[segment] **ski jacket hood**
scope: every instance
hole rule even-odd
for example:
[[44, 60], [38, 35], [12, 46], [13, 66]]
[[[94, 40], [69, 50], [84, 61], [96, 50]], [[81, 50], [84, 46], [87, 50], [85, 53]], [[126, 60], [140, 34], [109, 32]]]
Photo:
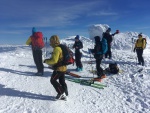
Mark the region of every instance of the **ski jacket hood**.
[[93, 37], [95, 38], [95, 43], [99, 43], [100, 41], [100, 37], [98, 36]]

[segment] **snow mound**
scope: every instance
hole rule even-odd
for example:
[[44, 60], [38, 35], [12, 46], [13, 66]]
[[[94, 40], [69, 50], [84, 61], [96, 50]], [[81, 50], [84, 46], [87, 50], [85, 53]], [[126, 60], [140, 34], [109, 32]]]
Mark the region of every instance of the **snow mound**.
[[103, 32], [104, 32], [110, 27], [108, 25], [104, 24], [98, 24], [90, 26], [88, 30], [89, 34], [89, 38], [93, 40], [94, 40], [95, 35], [96, 36], [98, 36], [102, 37]]

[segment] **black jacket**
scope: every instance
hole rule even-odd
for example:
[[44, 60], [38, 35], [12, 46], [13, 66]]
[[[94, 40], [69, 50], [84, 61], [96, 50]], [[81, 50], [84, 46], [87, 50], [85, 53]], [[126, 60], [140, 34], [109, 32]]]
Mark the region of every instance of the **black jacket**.
[[[76, 40], [73, 46], [74, 49], [75, 47], [75, 53], [79, 53], [81, 51], [79, 50], [83, 48], [83, 44], [79, 39], [78, 43]], [[77, 47], [79, 48], [76, 48]]]
[[103, 39], [104, 37], [107, 41], [107, 42], [109, 46], [112, 41], [112, 35], [106, 32], [104, 33], [103, 34]]

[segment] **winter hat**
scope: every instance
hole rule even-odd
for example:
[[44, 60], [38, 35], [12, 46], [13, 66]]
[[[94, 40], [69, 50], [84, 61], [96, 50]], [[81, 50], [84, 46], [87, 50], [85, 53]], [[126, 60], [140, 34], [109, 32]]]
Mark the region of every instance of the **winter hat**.
[[116, 30], [117, 35], [119, 32], [119, 30]]
[[106, 32], [110, 32], [111, 30], [111, 28], [108, 28]]
[[53, 48], [54, 47], [60, 44], [59, 37], [56, 35], [52, 35], [50, 38], [50, 44]]
[[95, 39], [95, 43], [100, 42], [100, 36], [95, 36], [94, 39]]
[[36, 29], [34, 26], [32, 29], [32, 34], [33, 34], [38, 31]]
[[142, 34], [139, 34], [138, 37], [142, 37]]
[[77, 36], [74, 38], [79, 40], [79, 35], [75, 35]]

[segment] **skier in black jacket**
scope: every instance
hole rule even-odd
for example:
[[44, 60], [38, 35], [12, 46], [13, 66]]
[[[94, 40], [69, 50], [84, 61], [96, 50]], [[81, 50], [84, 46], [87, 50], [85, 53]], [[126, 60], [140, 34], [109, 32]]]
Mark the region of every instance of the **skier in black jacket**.
[[98, 36], [96, 36], [94, 37], [95, 41], [95, 46], [93, 51], [94, 55], [94, 57], [96, 60], [96, 66], [98, 78], [102, 79], [107, 77], [106, 76], [104, 72], [104, 71], [100, 65], [101, 65], [101, 62], [103, 58], [103, 54], [101, 53], [103, 53], [101, 48], [100, 50], [101, 50], [99, 54], [96, 54], [99, 52], [99, 48], [101, 47], [100, 44], [100, 37]]
[[75, 48], [75, 60], [77, 68], [75, 69], [78, 71], [82, 71], [83, 70], [83, 66], [81, 61], [82, 53], [81, 54], [80, 49], [84, 48], [83, 47], [83, 44], [82, 43], [79, 39], [79, 35], [76, 35], [75, 40], [75, 44], [74, 42], [73, 48]]
[[108, 46], [108, 50], [105, 55], [105, 57], [106, 59], [108, 55], [110, 60], [112, 58], [111, 45], [112, 39], [112, 35], [110, 34], [111, 28], [108, 28], [104, 34], [103, 32], [103, 39], [104, 37], [107, 41]]

